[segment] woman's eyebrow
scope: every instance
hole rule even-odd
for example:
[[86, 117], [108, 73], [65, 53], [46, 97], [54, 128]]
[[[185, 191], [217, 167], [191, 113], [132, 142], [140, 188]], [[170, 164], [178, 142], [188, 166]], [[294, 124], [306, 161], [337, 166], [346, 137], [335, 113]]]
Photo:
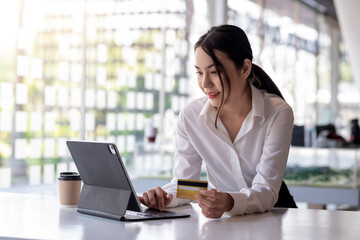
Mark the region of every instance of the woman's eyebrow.
[[[206, 67], [206, 69], [208, 69], [216, 65], [212, 64]], [[195, 68], [200, 69], [199, 67], [195, 65]]]

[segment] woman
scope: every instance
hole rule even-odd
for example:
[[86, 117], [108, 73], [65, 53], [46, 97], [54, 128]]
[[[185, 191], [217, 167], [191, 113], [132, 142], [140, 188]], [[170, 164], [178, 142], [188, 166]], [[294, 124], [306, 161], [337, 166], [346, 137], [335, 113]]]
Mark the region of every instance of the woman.
[[210, 218], [219, 218], [225, 212], [231, 215], [238, 215], [249, 214], [271, 210], [274, 206], [287, 207], [297, 207], [282, 180], [284, 175], [291, 140], [293, 124], [293, 113], [291, 107], [286, 103], [277, 87], [266, 73], [259, 67], [252, 63], [252, 51], [247, 37], [243, 30], [235, 26], [227, 25], [213, 27], [195, 43], [195, 67], [199, 86], [206, 96], [192, 101], [184, 107], [179, 116], [177, 127], [174, 173], [173, 181], [162, 188], [151, 189], [138, 198], [145, 206], [162, 210], [166, 207], [170, 207], [186, 204], [189, 200], [176, 198], [176, 187], [177, 179], [187, 179], [198, 180], [200, 177], [202, 160], [205, 163], [210, 190], [200, 192], [196, 197], [203, 214]]

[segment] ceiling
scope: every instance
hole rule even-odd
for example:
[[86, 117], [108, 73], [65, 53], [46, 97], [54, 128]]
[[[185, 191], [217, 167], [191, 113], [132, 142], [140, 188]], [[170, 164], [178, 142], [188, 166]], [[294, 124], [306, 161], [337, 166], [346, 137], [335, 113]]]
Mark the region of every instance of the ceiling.
[[333, 19], [337, 21], [337, 18], [334, 4], [333, 0], [301, 0], [301, 2], [316, 10], [318, 12], [328, 16]]

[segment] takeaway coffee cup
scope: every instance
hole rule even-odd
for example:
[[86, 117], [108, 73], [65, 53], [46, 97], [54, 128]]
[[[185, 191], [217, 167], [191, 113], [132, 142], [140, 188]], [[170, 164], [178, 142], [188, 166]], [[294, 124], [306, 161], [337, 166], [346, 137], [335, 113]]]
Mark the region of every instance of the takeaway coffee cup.
[[61, 172], [59, 177], [58, 180], [59, 186], [59, 190], [60, 204], [63, 205], [77, 205], [80, 194], [81, 184], [81, 179], [79, 174], [75, 172]]

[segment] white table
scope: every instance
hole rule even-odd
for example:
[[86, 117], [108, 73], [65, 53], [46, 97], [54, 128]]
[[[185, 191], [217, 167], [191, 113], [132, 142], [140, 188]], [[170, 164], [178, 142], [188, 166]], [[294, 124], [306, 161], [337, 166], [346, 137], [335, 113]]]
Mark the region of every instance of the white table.
[[325, 210], [291, 209], [275, 209], [270, 212], [252, 215], [233, 217], [226, 216], [216, 220], [207, 219], [201, 214], [197, 203], [173, 209], [173, 210], [189, 213], [193, 216], [184, 219], [158, 220], [139, 222], [121, 222], [77, 213], [76, 208], [68, 208], [60, 206], [56, 196], [21, 194], [0, 192], [0, 237], [10, 237], [20, 239], [148, 239], [184, 240], [191, 239], [259, 239], [263, 240], [298, 239], [317, 239], [335, 240], [359, 239], [360, 233], [360, 212], [331, 211]]

